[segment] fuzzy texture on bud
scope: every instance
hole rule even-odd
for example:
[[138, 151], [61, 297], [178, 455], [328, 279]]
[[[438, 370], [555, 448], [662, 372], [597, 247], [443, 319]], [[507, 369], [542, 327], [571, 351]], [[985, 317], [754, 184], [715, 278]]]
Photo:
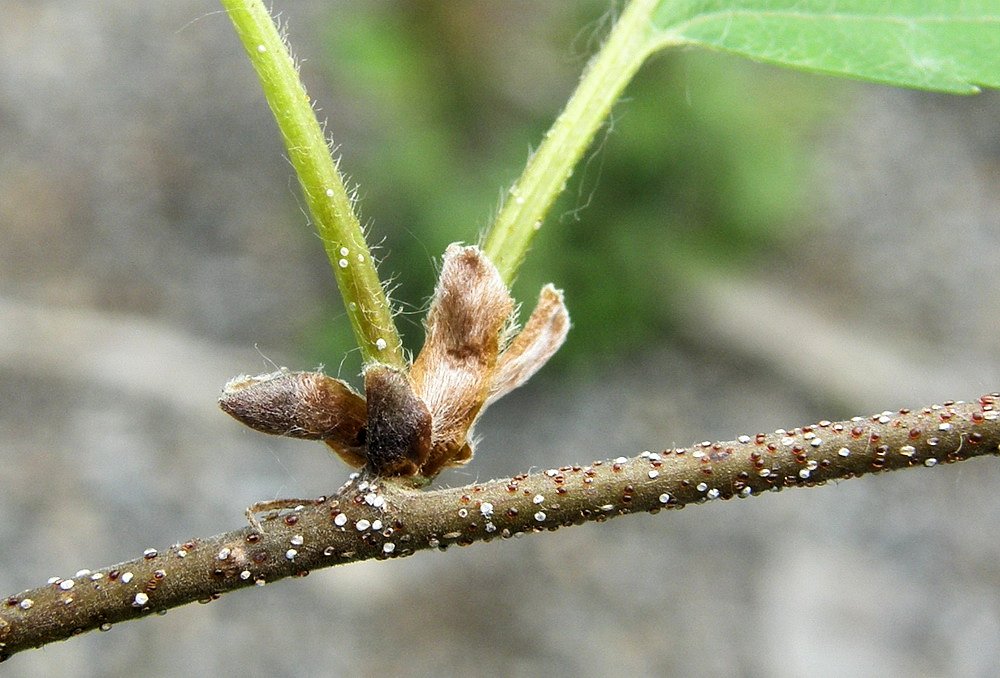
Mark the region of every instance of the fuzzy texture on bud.
[[365, 398], [354, 392], [346, 383], [319, 373], [282, 371], [253, 377], [238, 377], [227, 384], [219, 403], [225, 411], [254, 429], [271, 434], [323, 440], [351, 466], [365, 466], [377, 475], [434, 478], [444, 467], [466, 463], [472, 456], [472, 428], [485, 407], [528, 380], [561, 346], [571, 325], [561, 292], [548, 284], [542, 289], [537, 305], [522, 330], [513, 337], [515, 303], [495, 267], [478, 248], [452, 244], [445, 252], [441, 273], [427, 317], [425, 343], [408, 372], [377, 363], [365, 367]]
[[281, 370], [256, 376], [238, 376], [227, 383], [219, 400], [220, 407], [227, 413], [253, 429], [270, 434], [298, 438], [324, 441], [351, 466], [362, 466], [365, 462], [365, 429], [367, 416], [365, 400], [345, 382], [317, 372], [296, 372]]

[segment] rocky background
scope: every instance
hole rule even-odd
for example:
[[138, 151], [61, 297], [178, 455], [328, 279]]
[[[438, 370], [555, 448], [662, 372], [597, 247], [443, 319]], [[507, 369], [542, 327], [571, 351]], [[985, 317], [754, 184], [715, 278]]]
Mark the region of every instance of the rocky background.
[[[336, 323], [334, 279], [304, 215], [272, 121], [229, 23], [211, 2], [6, 2], [0, 37], [0, 591], [8, 593], [241, 524], [244, 507], [259, 499], [326, 494], [343, 480], [345, 468], [320, 445], [265, 437], [230, 421], [214, 404], [223, 382], [237, 373], [314, 367], [317, 328]], [[238, 675], [991, 675], [1000, 663], [1000, 461], [986, 458], [951, 467], [922, 470], [594, 525], [391, 562], [357, 564], [245, 591], [17, 656], [2, 668], [5, 675], [137, 676]], [[483, 440], [471, 465], [442, 475], [442, 484], [455, 485], [523, 471], [952, 399], [968, 399], [999, 388], [1000, 96], [960, 98], [840, 83], [807, 138], [810, 186], [801, 205], [802, 228], [730, 272], [722, 259], [711, 275], [662, 277], [673, 321], [658, 322], [627, 351], [593, 350], [585, 339], [530, 384], [493, 407], [477, 429]], [[379, 211], [377, 196], [395, 191], [373, 169], [397, 160], [380, 152], [386, 120], [369, 99], [381, 83], [345, 84], [323, 66], [341, 13], [371, 11], [324, 2], [277, 3], [349, 171], [370, 192], [361, 209], [388, 243], [383, 269], [395, 272], [390, 244], [410, 240], [424, 247], [427, 270], [441, 243]], [[550, 118], [575, 81], [587, 43], [567, 59], [566, 43], [585, 24], [555, 9], [473, 2], [464, 13], [489, 13], [494, 31], [482, 47], [496, 97]], [[493, 196], [520, 168], [524, 149], [538, 134], [519, 143], [505, 174], [485, 187]], [[584, 310], [580, 327], [602, 323], [612, 335], [624, 320]], [[635, 98], [615, 125], [628, 129], [630, 107], [686, 105]], [[631, 250], [647, 286], [663, 272]], [[770, 70], [728, 62], [739, 74], [766, 79]], [[587, 238], [587, 222], [551, 225]], [[483, 226], [494, 203], [468, 207]], [[568, 282], [570, 311], [587, 304]], [[700, 82], [692, 77], [683, 86], [696, 98]], [[404, 329], [419, 337], [416, 311]], [[473, 240], [468, 230], [438, 237]], [[629, 232], [624, 222], [599, 226]]]

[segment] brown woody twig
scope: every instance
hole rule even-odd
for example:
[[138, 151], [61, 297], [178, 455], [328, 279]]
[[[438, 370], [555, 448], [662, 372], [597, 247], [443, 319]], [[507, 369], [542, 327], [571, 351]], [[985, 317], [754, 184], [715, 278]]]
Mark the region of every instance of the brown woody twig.
[[398, 481], [356, 474], [333, 496], [310, 500], [263, 521], [261, 530], [249, 527], [203, 539], [192, 539], [160, 551], [148, 550], [139, 558], [93, 572], [87, 570], [8, 597], [0, 606], [0, 658], [97, 628], [108, 630], [114, 624], [195, 601], [208, 601], [232, 590], [305, 574], [312, 569], [363, 560], [404, 557], [423, 550], [542, 531], [638, 512], [655, 512], [713, 500], [750, 496], [787, 487], [808, 487], [876, 472], [931, 466], [1000, 453], [1000, 393], [991, 393], [971, 402], [948, 402], [914, 411], [886, 412], [862, 418], [740, 437], [736, 441], [695, 445], [583, 465], [572, 465], [454, 489], [417, 491]]

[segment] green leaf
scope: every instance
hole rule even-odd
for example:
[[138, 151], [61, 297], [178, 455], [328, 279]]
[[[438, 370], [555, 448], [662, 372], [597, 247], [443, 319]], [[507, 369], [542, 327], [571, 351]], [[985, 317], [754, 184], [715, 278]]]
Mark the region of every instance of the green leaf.
[[901, 86], [958, 93], [976, 93], [979, 86], [1000, 87], [1000, 0], [661, 0], [653, 16], [655, 48], [684, 44], [697, 44], [784, 66]]

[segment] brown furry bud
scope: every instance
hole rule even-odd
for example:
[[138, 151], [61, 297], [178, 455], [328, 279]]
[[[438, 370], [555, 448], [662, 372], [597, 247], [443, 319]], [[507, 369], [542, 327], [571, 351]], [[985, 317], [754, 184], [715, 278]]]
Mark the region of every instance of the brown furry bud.
[[352, 466], [362, 466], [365, 462], [365, 430], [367, 414], [365, 400], [344, 382], [316, 372], [293, 372], [282, 370], [277, 372], [250, 377], [244, 376], [236, 377], [227, 383], [219, 400], [221, 409], [255, 430], [275, 435], [324, 441]]
[[367, 466], [378, 475], [393, 475], [412, 476], [418, 474], [430, 454], [431, 442], [431, 415], [425, 403], [414, 394], [409, 379], [405, 373], [378, 363], [365, 369], [366, 396], [368, 408], [367, 451]]
[[497, 269], [478, 248], [452, 244], [445, 253], [441, 273], [427, 317], [425, 343], [408, 371], [377, 363], [364, 369], [366, 397], [359, 396], [345, 383], [319, 373], [281, 371], [254, 377], [238, 377], [227, 384], [219, 403], [225, 411], [256, 430], [278, 435], [323, 440], [350, 465], [367, 467], [377, 475], [431, 479], [447, 466], [463, 464], [473, 456], [472, 429], [481, 412], [490, 404], [529, 379], [554, 354], [565, 340], [570, 324], [562, 293], [550, 285], [544, 286], [537, 305], [522, 331], [511, 338], [514, 331], [514, 302]]

